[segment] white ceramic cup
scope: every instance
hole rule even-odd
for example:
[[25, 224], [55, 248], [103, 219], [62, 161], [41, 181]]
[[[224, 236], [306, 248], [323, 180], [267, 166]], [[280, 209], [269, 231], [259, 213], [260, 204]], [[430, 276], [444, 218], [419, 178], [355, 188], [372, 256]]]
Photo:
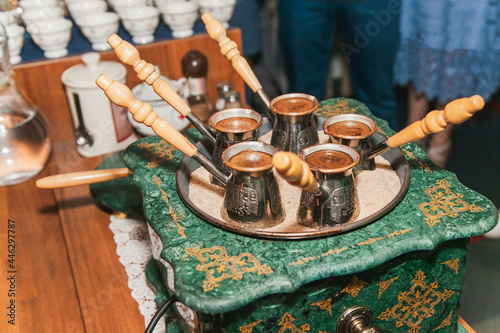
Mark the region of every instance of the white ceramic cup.
[[136, 44], [144, 44], [152, 42], [154, 39], [154, 33], [159, 23], [160, 10], [157, 7], [144, 6], [140, 7], [128, 8], [121, 12], [121, 16], [122, 22], [125, 28], [132, 36], [132, 41]]
[[183, 1], [185, 0], [154, 0], [154, 5], [162, 11], [162, 9], [165, 5], [165, 4], [174, 2]]
[[26, 26], [33, 24], [40, 25], [44, 25], [50, 21], [59, 18], [63, 18], [63, 11], [61, 7], [57, 6], [46, 6], [42, 7], [35, 7], [23, 10], [21, 17]]
[[101, 13], [97, 13], [86, 15], [79, 20], [81, 30], [84, 35], [92, 44], [93, 50], [98, 51], [108, 50], [112, 48], [107, 42], [108, 37], [118, 31], [119, 27], [119, 18], [118, 14], [111, 12], [105, 12]]
[[9, 51], [10, 63], [14, 65], [20, 63], [22, 59], [20, 55], [24, 44], [24, 36], [25, 28], [16, 24], [12, 24], [5, 27], [6, 32], [8, 37], [8, 47]]
[[0, 11], [0, 23], [5, 27], [9, 25], [14, 23], [14, 16], [12, 12], [10, 11]]
[[177, 2], [167, 3], [161, 8], [162, 14], [163, 19], [165, 23], [170, 29], [174, 38], [182, 38], [190, 36], [194, 33], [193, 29], [196, 22], [199, 16], [198, 9], [200, 8], [195, 3], [184, 1], [175, 1]]
[[57, 18], [42, 24], [34, 24], [28, 25], [26, 29], [33, 39], [33, 40], [44, 52], [44, 56], [48, 58], [57, 58], [66, 56], [68, 53], [67, 47], [71, 37], [71, 29], [73, 25], [72, 21], [62, 18]]
[[51, 6], [58, 6], [58, 1], [56, 0], [20, 0], [18, 4], [23, 10]]
[[106, 12], [108, 8], [108, 5], [106, 1], [98, 0], [87, 0], [85, 1], [81, 1], [69, 3], [67, 6], [69, 12], [70, 12], [71, 16], [77, 25], [80, 26], [80, 19], [86, 15], [96, 13]]
[[199, 5], [201, 14], [207, 12], [211, 13], [213, 17], [219, 21], [226, 29], [230, 26], [228, 23], [232, 16], [234, 12], [234, 7], [236, 0], [198, 0]]
[[122, 11], [127, 9], [129, 8], [133, 8], [147, 6], [147, 0], [116, 0], [112, 1], [112, 6], [115, 12], [116, 12], [120, 15]]

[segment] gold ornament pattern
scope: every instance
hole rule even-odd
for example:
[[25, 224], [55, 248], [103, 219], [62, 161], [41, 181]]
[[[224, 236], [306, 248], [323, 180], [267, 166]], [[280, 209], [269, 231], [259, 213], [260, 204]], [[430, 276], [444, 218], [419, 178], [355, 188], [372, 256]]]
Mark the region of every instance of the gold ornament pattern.
[[324, 301], [322, 301], [310, 304], [310, 306], [316, 306], [323, 310], [324, 310], [328, 311], [330, 315], [332, 315], [331, 302], [331, 298], [329, 298]]
[[356, 112], [355, 108], [349, 108], [347, 100], [342, 100], [332, 106], [330, 105], [325, 105], [320, 108], [317, 109], [314, 114], [317, 116], [323, 116], [328, 117], [341, 114], [352, 113], [356, 113]]
[[342, 247], [344, 248], [336, 249], [332, 249], [318, 256], [310, 257], [303, 258], [295, 262], [288, 264], [291, 266], [297, 265], [301, 265], [310, 261], [314, 260], [331, 255], [338, 254], [348, 249], [348, 247]]
[[359, 243], [355, 244], [359, 246], [365, 245], [369, 245], [381, 240], [389, 238], [396, 236], [403, 235], [412, 230], [412, 228], [410, 228], [403, 230], [399, 230], [395, 231], [387, 236], [375, 238], [371, 238], [366, 241]]
[[420, 204], [419, 209], [426, 215], [425, 222], [431, 227], [440, 222], [442, 217], [447, 216], [452, 218], [456, 218], [459, 212], [467, 212], [465, 211], [476, 212], [483, 211], [483, 209], [472, 204], [472, 205], [462, 200], [464, 194], [454, 193], [451, 191], [449, 182], [445, 179], [437, 182], [437, 185], [426, 190], [425, 194], [429, 196], [432, 200], [429, 202]]
[[240, 329], [240, 333], [250, 333], [254, 330], [252, 329], [261, 322], [263, 321], [261, 320], [258, 321], [245, 326], [241, 326]]
[[292, 333], [304, 333], [309, 331], [310, 329], [310, 325], [308, 324], [301, 325], [299, 329], [293, 322], [295, 318], [287, 312], [286, 312], [281, 319], [281, 322], [277, 325], [282, 326], [278, 332], [278, 333], [282, 333], [288, 330]]
[[352, 297], [356, 298], [359, 292], [364, 286], [368, 285], [368, 283], [361, 280], [355, 276], [351, 282], [341, 291], [347, 293], [349, 293]]
[[384, 291], [386, 291], [390, 286], [393, 282], [399, 278], [399, 276], [388, 280], [380, 282], [379, 285], [379, 293], [378, 298], [379, 300]]
[[436, 331], [444, 327], [450, 326], [451, 324], [452, 315], [453, 313], [453, 309], [448, 316], [448, 317], [444, 319], [442, 323], [437, 327], [434, 329], [432, 330], [435, 331]]
[[161, 193], [161, 197], [167, 205], [169, 208], [169, 214], [172, 218], [177, 227], [178, 231], [178, 234], [183, 238], [187, 238], [184, 231], [184, 227], [182, 227], [178, 221], [177, 214], [172, 208], [169, 204], [169, 201], [167, 193], [161, 188], [161, 182], [159, 178], [155, 175], [153, 178], [154, 181], [157, 185]]
[[459, 262], [460, 258], [455, 258], [457, 259], [446, 261], [447, 262], [443, 262], [440, 264], [446, 265], [450, 268], [453, 269], [458, 275]]
[[[302, 265], [310, 261], [316, 260], [327, 256], [339, 254], [349, 249], [349, 247], [343, 247], [336, 249], [332, 249], [319, 255], [311, 257], [306, 257], [296, 261], [288, 264], [288, 265], [292, 266], [297, 265]], [[350, 246], [351, 249], [357, 246], [362, 246], [369, 245], [381, 240], [401, 235], [403, 235], [413, 229], [409, 228], [404, 230], [397, 230], [385, 236], [377, 238], [371, 238], [363, 242], [358, 243]]]
[[405, 149], [401, 148], [400, 148], [408, 157], [415, 160], [419, 164], [421, 168], [429, 172], [430, 173], [432, 173], [432, 171], [430, 167], [426, 164], [421, 161], [417, 158], [409, 151]]
[[259, 260], [255, 258], [253, 254], [246, 252], [233, 257], [228, 256], [225, 248], [221, 246], [217, 246], [210, 248], [199, 249], [198, 247], [184, 249], [191, 257], [195, 256], [201, 263], [195, 269], [206, 273], [206, 279], [203, 283], [203, 287], [204, 293], [220, 286], [220, 283], [228, 279], [232, 279], [238, 281], [242, 279], [244, 275], [248, 273], [267, 274], [273, 273], [273, 270], [265, 264], [261, 264]]
[[426, 318], [432, 317], [435, 313], [435, 308], [438, 304], [447, 300], [455, 293], [446, 289], [442, 292], [438, 291], [438, 283], [434, 282], [428, 285], [424, 280], [427, 279], [423, 271], [419, 270], [412, 281], [414, 283], [409, 291], [398, 294], [398, 304], [391, 308], [389, 308], [378, 316], [378, 319], [388, 321], [391, 319], [396, 319], [396, 327], [403, 327], [405, 324], [411, 329], [407, 332], [414, 333], [418, 333], [421, 328], [420, 324]]
[[167, 142], [163, 140], [156, 143], [138, 143], [138, 147], [146, 151], [143, 156], [150, 157], [150, 162], [148, 162], [147, 167], [149, 169], [156, 167], [161, 163], [167, 160], [170, 160], [174, 158], [174, 151], [177, 149]]

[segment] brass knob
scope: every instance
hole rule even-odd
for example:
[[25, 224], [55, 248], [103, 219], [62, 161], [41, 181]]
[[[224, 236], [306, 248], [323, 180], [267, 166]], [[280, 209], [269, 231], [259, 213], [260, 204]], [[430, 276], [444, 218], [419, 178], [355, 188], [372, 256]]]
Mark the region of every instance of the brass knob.
[[336, 330], [337, 333], [383, 333], [382, 329], [376, 326], [373, 326], [374, 318], [372, 310], [366, 306], [356, 306], [350, 308], [343, 313], [337, 321]]

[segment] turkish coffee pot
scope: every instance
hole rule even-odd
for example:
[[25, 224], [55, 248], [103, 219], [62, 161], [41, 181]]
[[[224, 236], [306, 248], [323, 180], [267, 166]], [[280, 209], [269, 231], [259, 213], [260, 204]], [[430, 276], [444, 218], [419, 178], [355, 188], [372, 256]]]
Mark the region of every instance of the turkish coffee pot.
[[271, 101], [263, 90], [261, 85], [245, 58], [241, 56], [236, 43], [227, 37], [227, 32], [223, 25], [207, 12], [201, 16], [203, 22], [210, 37], [219, 43], [221, 53], [227, 57], [231, 62], [233, 67], [252, 90], [252, 91], [258, 95], [266, 107], [270, 117], [273, 122], [273, 131], [270, 143], [280, 151], [290, 151], [298, 154], [305, 148], [318, 144], [319, 139], [313, 114], [319, 104], [316, 98], [310, 95], [304, 94], [289, 94], [277, 97]]
[[[250, 109], [236, 108], [217, 112], [210, 117], [208, 123], [216, 130], [215, 134], [193, 113], [191, 109], [177, 93], [171, 87], [168, 82], [161, 78], [154, 65], [141, 60], [138, 50], [132, 45], [126, 41], [122, 40], [118, 35], [114, 34], [108, 38], [108, 42], [122, 62], [133, 67], [136, 72], [139, 79], [152, 86], [156, 93], [182, 115], [186, 117], [193, 125], [214, 147], [212, 157], [212, 161], [218, 169], [228, 171], [222, 160], [222, 154], [227, 147], [239, 142], [253, 140], [257, 140], [256, 130], [263, 122], [262, 117], [256, 112]], [[212, 177], [211, 182], [215, 184], [222, 185], [217, 179]]]
[[435, 110], [428, 113], [425, 118], [413, 123], [384, 141], [372, 147], [370, 138], [375, 132], [377, 128], [375, 123], [372, 119], [362, 115], [354, 114], [345, 114], [333, 116], [327, 119], [323, 125], [324, 133], [329, 135], [329, 140], [334, 143], [344, 144], [357, 150], [360, 156], [360, 162], [357, 166], [363, 170], [374, 170], [376, 167], [374, 161], [375, 157], [389, 150], [414, 141], [421, 139], [430, 134], [442, 132], [449, 124], [459, 124], [467, 120], [484, 107], [484, 101], [482, 97], [477, 95], [467, 98], [461, 98], [448, 103], [443, 110]]
[[304, 149], [300, 158], [295, 154], [288, 152], [280, 152], [274, 155], [273, 163], [278, 174], [292, 185], [302, 188], [300, 202], [297, 214], [297, 223], [314, 228], [326, 228], [346, 223], [357, 218], [359, 214], [359, 202], [354, 180], [353, 170], [360, 159], [358, 153], [353, 149], [343, 145], [329, 143], [314, 146]]
[[[257, 141], [257, 130], [263, 122], [262, 116], [258, 113], [251, 109], [239, 108], [232, 108], [219, 111], [210, 116], [208, 123], [211, 127], [215, 129], [216, 133], [216, 139], [212, 155], [212, 160], [216, 166], [228, 172], [230, 172], [222, 160], [222, 156], [226, 149], [235, 144], [246, 141]], [[219, 184], [216, 180], [212, 178], [212, 183]]]
[[103, 74], [96, 80], [96, 84], [104, 91], [106, 95], [113, 103], [128, 108], [133, 115], [135, 120], [152, 128], [157, 135], [171, 144], [186, 155], [192, 158], [202, 166], [226, 188], [222, 213], [223, 218], [231, 222], [243, 223], [253, 226], [266, 227], [282, 222], [285, 216], [281, 203], [278, 187], [272, 171], [272, 156], [278, 151], [267, 143], [250, 141], [237, 144], [230, 147], [223, 153], [222, 160], [229, 169], [230, 173], [221, 170], [178, 131], [165, 120], [160, 119], [149, 104], [136, 100], [128, 87], [116, 81], [112, 80]]
[[232, 176], [226, 184], [226, 192], [222, 209], [222, 217], [227, 221], [233, 221], [241, 223], [251, 224], [254, 227], [268, 227], [280, 223], [284, 220], [285, 216], [284, 210], [281, 203], [281, 198], [279, 188], [273, 172], [272, 156], [278, 152], [276, 148], [266, 143], [255, 141], [247, 141], [233, 145], [225, 150], [222, 156], [223, 162], [231, 172]]

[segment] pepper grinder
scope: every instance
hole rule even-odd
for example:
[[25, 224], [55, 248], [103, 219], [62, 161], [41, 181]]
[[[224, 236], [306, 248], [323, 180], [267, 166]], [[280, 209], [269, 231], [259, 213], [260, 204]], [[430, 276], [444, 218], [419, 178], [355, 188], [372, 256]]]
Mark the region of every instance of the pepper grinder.
[[191, 108], [193, 113], [202, 121], [206, 123], [213, 112], [213, 109], [209, 101], [206, 89], [206, 78], [208, 66], [208, 62], [206, 56], [201, 52], [197, 50], [191, 50], [186, 53], [182, 59], [181, 64], [183, 73], [187, 80], [189, 95], [187, 98], [188, 103]]
[[224, 109], [235, 108], [241, 108], [242, 106], [239, 92], [235, 91], [231, 82], [229, 81], [221, 81], [217, 85], [218, 96], [215, 105], [215, 110], [220, 111]]

